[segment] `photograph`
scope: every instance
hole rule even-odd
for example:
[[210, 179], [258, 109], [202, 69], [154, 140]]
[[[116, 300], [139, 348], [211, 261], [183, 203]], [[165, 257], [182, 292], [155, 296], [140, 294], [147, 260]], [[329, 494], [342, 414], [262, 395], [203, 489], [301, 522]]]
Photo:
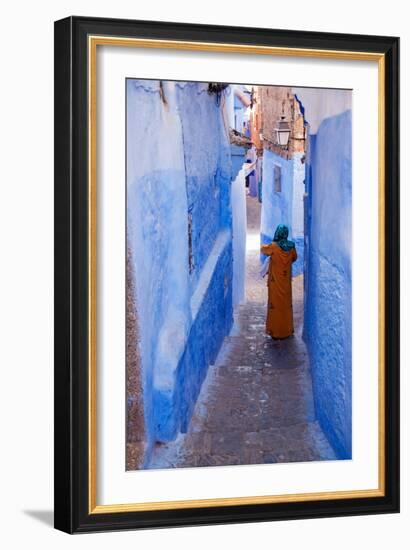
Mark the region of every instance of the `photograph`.
[[126, 82], [126, 273], [126, 442], [126, 470], [134, 470], [349, 460], [355, 455], [352, 446], [352, 115], [352, 90], [232, 83], [154, 80], [127, 77]]
[[398, 126], [399, 38], [392, 36], [351, 34], [124, 19], [71, 16], [55, 22], [55, 378], [55, 528], [70, 533], [391, 513], [399, 511], [399, 275]]

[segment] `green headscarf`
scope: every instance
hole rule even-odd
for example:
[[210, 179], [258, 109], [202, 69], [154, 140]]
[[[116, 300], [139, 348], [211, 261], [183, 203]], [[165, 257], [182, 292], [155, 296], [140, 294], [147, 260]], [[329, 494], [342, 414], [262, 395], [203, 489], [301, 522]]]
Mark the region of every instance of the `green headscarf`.
[[287, 239], [289, 234], [289, 230], [287, 226], [283, 224], [279, 224], [276, 229], [273, 241], [283, 250], [286, 252], [288, 252], [294, 248], [295, 248], [295, 243]]

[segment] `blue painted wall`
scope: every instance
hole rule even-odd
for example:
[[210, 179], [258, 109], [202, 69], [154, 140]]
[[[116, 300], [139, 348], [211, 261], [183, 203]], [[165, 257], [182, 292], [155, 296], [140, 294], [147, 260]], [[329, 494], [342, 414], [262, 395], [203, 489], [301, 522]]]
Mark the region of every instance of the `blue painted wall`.
[[216, 264], [206, 281], [205, 294], [194, 318], [187, 346], [177, 371], [177, 382], [176, 386], [180, 392], [180, 424], [179, 429], [183, 432], [187, 432], [189, 421], [193, 412], [194, 406], [209, 365], [214, 363], [224, 338], [230, 331], [233, 322], [232, 311], [232, 243], [231, 234], [227, 232], [220, 235], [221, 247], [215, 255]]
[[231, 149], [232, 171], [232, 179], [236, 178], [240, 170], [242, 169], [246, 159], [246, 148], [235, 145], [231, 145]]
[[[232, 265], [230, 187], [232, 170], [229, 144], [221, 113], [215, 97], [207, 93], [207, 84], [159, 82], [131, 80], [127, 80], [127, 239], [132, 252], [136, 282], [136, 300], [140, 325], [140, 352], [143, 378], [144, 410], [148, 444], [146, 464], [155, 441], [165, 441], [175, 438], [180, 430], [186, 430], [203, 379], [232, 323]], [[189, 216], [192, 230], [191, 271], [189, 267]]]
[[352, 159], [351, 142], [351, 109], [340, 114], [324, 119], [318, 127], [316, 134], [309, 136], [306, 176], [306, 188], [307, 194], [305, 218], [306, 228], [305, 301], [305, 319], [304, 334], [308, 347], [311, 363], [314, 391], [316, 416], [339, 458], [348, 459], [352, 457], [351, 412], [351, 347], [352, 337], [351, 314], [351, 230], [352, 186], [351, 163]]
[[[249, 116], [246, 112], [246, 108], [241, 100], [234, 94], [233, 102], [234, 104], [234, 128], [241, 133], [245, 133], [244, 127], [244, 123], [245, 123], [249, 120]], [[232, 94], [235, 88], [242, 92], [246, 92], [246, 87], [241, 85], [231, 85]]]
[[[302, 154], [297, 154], [288, 160], [265, 148], [263, 156], [262, 210], [261, 215], [261, 244], [266, 244], [272, 241], [277, 225], [281, 223], [286, 224], [289, 228], [289, 237], [295, 241], [298, 257], [297, 261], [293, 264], [292, 269], [293, 277], [303, 272], [304, 256], [303, 215], [303, 191], [305, 170], [301, 160]], [[274, 165], [280, 166], [282, 178], [281, 192], [276, 192], [274, 186]]]
[[216, 100], [216, 96], [208, 94], [207, 85], [198, 85], [198, 83], [178, 83], [176, 87], [178, 107], [182, 126], [188, 208], [192, 216], [192, 236], [194, 268], [191, 275], [193, 288], [196, 283], [221, 228], [231, 226], [230, 199], [230, 184], [232, 176], [231, 149], [224, 129], [220, 105]]

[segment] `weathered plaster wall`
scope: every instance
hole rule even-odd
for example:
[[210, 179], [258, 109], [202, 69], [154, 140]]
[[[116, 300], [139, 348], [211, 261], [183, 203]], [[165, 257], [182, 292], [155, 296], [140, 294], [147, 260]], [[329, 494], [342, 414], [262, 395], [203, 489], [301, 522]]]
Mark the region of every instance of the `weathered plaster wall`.
[[264, 142], [264, 148], [272, 146], [275, 150], [275, 137], [278, 121], [283, 114], [290, 127], [291, 132], [288, 144], [286, 150], [276, 149], [277, 154], [289, 158], [295, 153], [303, 153], [305, 146], [304, 139], [305, 135], [303, 114], [300, 111], [300, 106], [291, 88], [279, 86], [259, 86], [257, 99], [262, 116], [262, 123]]
[[137, 469], [143, 464], [146, 446], [145, 426], [144, 417], [144, 407], [140, 355], [138, 351], [139, 341], [139, 332], [138, 313], [136, 305], [135, 286], [135, 279], [133, 271], [133, 265], [130, 248], [127, 244], [127, 285], [126, 294], [127, 298], [126, 315], [126, 330], [127, 337], [126, 346], [127, 370], [126, 374], [127, 410], [127, 436], [126, 469], [131, 470]]
[[263, 129], [263, 119], [262, 102], [261, 95], [262, 91], [260, 86], [256, 86], [252, 88], [253, 90], [254, 103], [251, 110], [250, 117], [251, 139], [257, 150], [260, 155], [263, 149], [263, 142], [261, 136]]
[[292, 91], [298, 101], [301, 101], [305, 116], [305, 120], [309, 123], [309, 128], [310, 134], [316, 134], [323, 120], [343, 113], [352, 109], [352, 94], [350, 90], [325, 89], [309, 88], [300, 88], [294, 87]]
[[194, 288], [220, 229], [231, 225], [230, 204], [230, 184], [232, 173], [230, 146], [227, 135], [224, 128], [220, 105], [217, 104], [216, 96], [208, 94], [208, 84], [192, 83], [178, 83], [176, 87], [178, 107], [182, 126], [187, 197], [189, 211], [192, 217], [192, 249], [193, 269], [191, 273], [191, 283]]
[[[281, 223], [288, 225], [290, 238], [295, 241], [298, 257], [292, 268], [292, 272], [294, 276], [303, 272], [304, 252], [303, 223], [303, 199], [305, 170], [302, 161], [303, 153], [296, 153], [288, 160], [265, 148], [263, 158], [262, 210], [261, 217], [261, 241], [263, 245], [272, 241], [277, 225]], [[282, 183], [280, 192], [275, 191], [274, 184], [274, 170], [275, 164], [281, 168]]]
[[[231, 238], [230, 186], [231, 170], [229, 145], [220, 110], [214, 95], [208, 95], [206, 84], [190, 84], [166, 82], [127, 80], [127, 233], [132, 255], [140, 338], [139, 350], [143, 377], [145, 431], [147, 439], [147, 458], [154, 442], [172, 439], [186, 426], [208, 364], [222, 341], [232, 321], [232, 257]], [[211, 336], [202, 329], [208, 323], [212, 330]], [[189, 239], [189, 226], [192, 234]]]
[[[233, 308], [245, 301], [245, 273], [246, 251], [247, 216], [246, 207], [245, 171], [243, 167], [238, 173], [231, 186], [231, 198], [233, 222], [232, 226], [233, 234], [232, 242], [233, 254]], [[242, 155], [242, 163], [244, 157]]]
[[181, 422], [179, 428], [182, 432], [186, 432], [202, 383], [205, 378], [209, 365], [214, 363], [224, 338], [230, 331], [233, 321], [232, 296], [232, 239], [230, 230], [224, 230], [220, 232], [201, 275], [198, 285], [191, 299], [191, 308], [193, 321], [188, 342], [177, 372], [177, 387], [181, 396], [180, 400]]
[[232, 89], [234, 97], [234, 128], [238, 131], [242, 133], [244, 132], [244, 123], [248, 122], [250, 114], [248, 110], [250, 103], [249, 94], [248, 94], [245, 86], [239, 85], [231, 85], [230, 88]]
[[231, 151], [232, 173], [232, 178], [235, 179], [239, 173], [243, 168], [243, 166], [246, 160], [246, 154], [247, 150], [243, 147], [237, 145], [231, 144]]
[[235, 101], [234, 86], [230, 84], [224, 91], [223, 95], [223, 99], [225, 111], [225, 114], [227, 119], [227, 123], [229, 128], [235, 128]]
[[[315, 133], [311, 133], [309, 138], [306, 173], [306, 250], [307, 258], [305, 272], [305, 321], [304, 332], [308, 347], [312, 369], [316, 414], [325, 433], [340, 458], [352, 458], [351, 429], [351, 344], [352, 338], [351, 315], [351, 198], [352, 189], [351, 160], [351, 108], [340, 112], [345, 106], [351, 106], [347, 92], [342, 93], [330, 90], [315, 91], [318, 95], [311, 101], [312, 94], [299, 96], [305, 109], [307, 121], [314, 120]], [[335, 114], [331, 114], [332, 94], [336, 94], [333, 109]], [[321, 109], [324, 117], [319, 121]]]

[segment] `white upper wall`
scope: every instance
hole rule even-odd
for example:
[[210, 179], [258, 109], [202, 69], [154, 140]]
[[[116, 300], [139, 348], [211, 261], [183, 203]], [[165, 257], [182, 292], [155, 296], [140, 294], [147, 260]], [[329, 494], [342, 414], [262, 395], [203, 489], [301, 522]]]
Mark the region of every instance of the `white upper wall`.
[[229, 85], [224, 94], [223, 110], [224, 118], [227, 117], [229, 128], [234, 128], [235, 126], [234, 91], [234, 85]]
[[338, 115], [352, 108], [352, 90], [308, 88], [298, 88], [291, 88], [301, 102], [305, 111], [305, 120], [310, 124], [310, 134], [316, 134], [319, 127], [322, 121], [327, 118]]

